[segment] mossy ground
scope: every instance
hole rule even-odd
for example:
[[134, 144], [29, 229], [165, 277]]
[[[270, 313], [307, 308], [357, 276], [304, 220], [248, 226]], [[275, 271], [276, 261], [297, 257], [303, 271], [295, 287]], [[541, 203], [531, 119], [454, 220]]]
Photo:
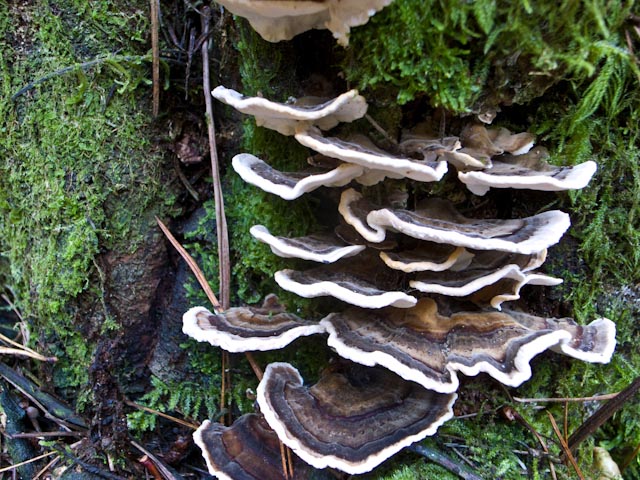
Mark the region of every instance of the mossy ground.
[[[1, 159], [0, 200], [0, 247], [8, 269], [5, 274], [15, 302], [27, 321], [37, 346], [60, 359], [53, 372], [56, 387], [74, 389], [88, 386], [87, 374], [92, 354], [92, 340], [107, 324], [117, 327], [103, 310], [93, 320], [82, 317], [102, 302], [101, 273], [95, 259], [104, 251], [133, 252], [152, 223], [154, 213], [162, 214], [174, 201], [162, 179], [164, 158], [153, 142], [148, 100], [148, 67], [144, 34], [148, 27], [144, 6], [129, 5], [125, 10], [121, 2], [107, 1], [91, 6], [86, 2], [66, 0], [53, 5], [46, 2], [13, 3], [0, 5], [0, 68], [2, 96], [0, 103], [0, 153]], [[13, 98], [20, 89], [39, 79], [46, 79], [31, 89]], [[101, 58], [88, 68], [78, 65]]]

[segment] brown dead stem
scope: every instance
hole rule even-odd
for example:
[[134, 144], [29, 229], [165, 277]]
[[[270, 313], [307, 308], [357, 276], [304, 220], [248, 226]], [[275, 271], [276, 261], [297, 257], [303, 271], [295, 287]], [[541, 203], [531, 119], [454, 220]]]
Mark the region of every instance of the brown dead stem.
[[[212, 103], [209, 64], [209, 41], [204, 41], [201, 48], [203, 68], [203, 86], [206, 110], [206, 118], [208, 130], [215, 206], [219, 261], [220, 294], [222, 306], [226, 310], [230, 305], [230, 268], [228, 234], [220, 177], [219, 163], [216, 145], [215, 130]], [[204, 38], [209, 38], [210, 8], [205, 6], [201, 17], [202, 21], [202, 34]]]
[[545, 454], [547, 454], [548, 458], [550, 473], [553, 480], [557, 480], [555, 469], [551, 458], [549, 455], [549, 451], [546, 443], [543, 438], [532, 425], [523, 418], [516, 410], [508, 406], [503, 408], [503, 413], [507, 419], [512, 421], [516, 421], [527, 428], [536, 438], [541, 446]]
[[567, 442], [570, 451], [575, 451], [579, 444], [591, 435], [622, 407], [629, 400], [634, 396], [640, 388], [640, 377], [637, 377], [632, 383], [613, 398], [603, 405], [580, 426], [569, 438]]
[[553, 429], [561, 445], [563, 451], [576, 472], [580, 480], [586, 480], [580, 469], [574, 456], [571, 451], [556, 422], [555, 419], [551, 413], [547, 411], [547, 414], [551, 423]]
[[198, 425], [192, 423], [187, 421], [167, 414], [150, 408], [145, 406], [141, 405], [129, 400], [126, 400], [123, 402], [130, 406], [135, 408], [152, 414], [157, 415], [181, 425], [194, 430], [198, 429]]
[[151, 33], [152, 53], [152, 113], [154, 118], [158, 116], [159, 110], [160, 94], [159, 45], [159, 0], [150, 0]]

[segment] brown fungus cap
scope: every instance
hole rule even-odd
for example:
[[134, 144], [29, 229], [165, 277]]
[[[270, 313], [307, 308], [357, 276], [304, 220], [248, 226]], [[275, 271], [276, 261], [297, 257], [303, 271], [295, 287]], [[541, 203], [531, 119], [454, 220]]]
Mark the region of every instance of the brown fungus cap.
[[[197, 429], [193, 436], [196, 444], [200, 447], [210, 474], [221, 480], [286, 480], [283, 470], [280, 451], [280, 442], [276, 434], [269, 426], [262, 415], [256, 414], [246, 414], [239, 418], [229, 427], [207, 420]], [[298, 458], [294, 458], [293, 463], [295, 478], [302, 480], [311, 478], [312, 473], [310, 468]]]
[[[408, 380], [418, 382], [426, 388], [441, 392], [455, 392], [459, 383], [457, 371], [472, 377], [484, 371], [505, 385], [517, 386], [531, 377], [530, 360], [543, 351], [550, 348], [583, 361], [605, 363], [609, 361], [615, 347], [615, 325], [610, 320], [601, 318], [586, 326], [577, 325], [572, 319], [545, 318], [514, 311], [501, 312], [464, 309], [441, 313], [435, 299], [422, 298], [414, 308], [400, 310], [391, 308], [375, 312], [353, 308], [341, 313], [333, 313], [321, 321], [329, 334], [328, 344], [341, 356], [365, 365], [382, 365]], [[441, 299], [440, 305], [452, 307], [452, 301]]]
[[262, 307], [233, 307], [222, 313], [213, 313], [203, 307], [194, 307], [188, 310], [183, 316], [183, 332], [196, 340], [210, 343], [230, 352], [261, 351], [274, 350], [282, 348], [301, 336], [306, 336], [324, 332], [323, 328], [316, 323], [303, 320], [295, 315], [285, 312], [284, 307], [278, 303], [277, 297], [272, 294], [266, 297]]
[[403, 448], [434, 433], [440, 425], [453, 416], [452, 408], [456, 394], [440, 394], [423, 388], [415, 383], [406, 381], [385, 369], [364, 367], [346, 362], [341, 362], [323, 373], [319, 381], [311, 387], [304, 386], [302, 377], [294, 367], [286, 363], [274, 363], [267, 366], [264, 377], [257, 388], [258, 401], [262, 413], [279, 438], [301, 458], [316, 468], [332, 467], [355, 475], [369, 471]]
[[311, 101], [300, 99], [291, 103], [282, 103], [271, 101], [261, 97], [247, 97], [236, 91], [219, 85], [211, 92], [215, 98], [245, 114], [254, 115], [257, 125], [277, 131], [284, 135], [293, 135], [298, 127], [315, 125], [324, 130], [332, 128], [341, 122], [351, 122], [364, 116], [368, 107], [365, 99], [355, 90], [348, 91], [331, 100], [317, 99]]

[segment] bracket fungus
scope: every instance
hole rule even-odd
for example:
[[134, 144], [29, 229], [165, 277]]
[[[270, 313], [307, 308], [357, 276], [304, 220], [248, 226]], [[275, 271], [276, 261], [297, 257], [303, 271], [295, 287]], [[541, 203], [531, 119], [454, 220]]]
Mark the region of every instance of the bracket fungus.
[[494, 250], [525, 254], [532, 254], [541, 251], [558, 242], [570, 225], [569, 216], [565, 213], [557, 210], [544, 212], [531, 217], [510, 220], [492, 219], [470, 219], [457, 212], [448, 202], [438, 199], [432, 199], [422, 204], [418, 211], [385, 208], [376, 210], [359, 193], [352, 189], [347, 189], [342, 193], [339, 210], [346, 222], [351, 225], [367, 240], [373, 242], [380, 242], [385, 239], [387, 228], [417, 239], [481, 250]]
[[301, 272], [289, 269], [282, 270], [275, 273], [274, 278], [281, 288], [306, 298], [313, 298], [323, 296], [330, 296], [356, 306], [375, 309], [387, 306], [393, 306], [401, 308], [407, 308], [416, 304], [417, 299], [413, 296], [399, 290], [385, 290], [372, 283], [371, 279], [364, 276], [359, 276], [350, 271], [345, 272], [342, 267], [334, 268], [319, 267]]
[[409, 273], [426, 271], [439, 272], [450, 269], [454, 269], [459, 270], [467, 267], [471, 262], [474, 255], [464, 248], [451, 245], [441, 244], [430, 242], [422, 242], [419, 246], [411, 250], [398, 251], [380, 252], [379, 256], [389, 268]]
[[[280, 443], [277, 435], [269, 426], [262, 415], [256, 414], [245, 414], [239, 418], [229, 427], [207, 420], [203, 422], [193, 435], [194, 441], [200, 448], [207, 465], [209, 473], [222, 480], [285, 480], [282, 469]], [[297, 457], [293, 459], [296, 478], [309, 478], [311, 469]]]
[[457, 391], [459, 383], [456, 371], [471, 376], [485, 372], [505, 385], [518, 386], [531, 377], [530, 360], [546, 349], [552, 348], [565, 354], [589, 362], [608, 363], [615, 346], [615, 325], [608, 319], [599, 319], [586, 326], [580, 326], [570, 319], [549, 319], [518, 312], [474, 311], [458, 311], [445, 315], [441, 313], [435, 300], [423, 297], [414, 308], [400, 310], [388, 308], [376, 312], [354, 308], [327, 316], [320, 322], [329, 334], [328, 344], [342, 357], [368, 366], [381, 365], [408, 380], [416, 382], [429, 389], [444, 393]]
[[345, 185], [355, 178], [360, 176], [364, 173], [364, 169], [357, 165], [344, 163], [329, 171], [287, 173], [276, 170], [260, 159], [250, 154], [243, 153], [233, 157], [232, 162], [233, 168], [244, 181], [256, 186], [266, 192], [274, 194], [286, 200], [292, 200], [323, 186], [336, 187]]
[[[271, 101], [261, 97], [247, 97], [236, 91], [219, 85], [212, 91], [212, 95], [217, 99], [231, 106], [240, 112], [254, 116], [257, 125], [277, 131], [284, 135], [293, 135], [301, 125], [307, 126], [314, 125], [324, 130], [332, 128], [342, 122], [350, 122], [365, 116], [368, 106], [365, 99], [355, 90], [351, 90], [342, 94], [335, 98], [327, 101], [314, 97], [297, 99], [291, 103], [282, 103]], [[271, 3], [267, 1], [253, 3]]]
[[[370, 189], [344, 188], [338, 205], [339, 223], [330, 234], [290, 238], [274, 236], [261, 224], [249, 230], [255, 238], [269, 245], [276, 255], [313, 261], [325, 264], [305, 271], [285, 269], [275, 273], [275, 280], [282, 288], [308, 298], [328, 295], [352, 305], [325, 316], [318, 324], [288, 314], [271, 298], [261, 307], [232, 308], [223, 314], [213, 314], [198, 306], [184, 314], [184, 333], [231, 351], [280, 349], [299, 336], [327, 332], [327, 342], [342, 359], [328, 368], [315, 385], [307, 387], [295, 367], [285, 363], [270, 363], [258, 387], [257, 398], [263, 417], [240, 417], [238, 432], [251, 423], [266, 431], [265, 449], [272, 455], [274, 436], [264, 423], [303, 460], [315, 468], [333, 467], [351, 474], [365, 473], [407, 445], [433, 434], [451, 416], [460, 374], [471, 376], [485, 373], [507, 386], [518, 386], [531, 377], [531, 359], [547, 349], [587, 362], [608, 363], [615, 346], [615, 323], [603, 317], [583, 326], [568, 318], [546, 318], [510, 309], [499, 311], [503, 302], [516, 300], [525, 284], [556, 285], [562, 281], [536, 271], [546, 260], [547, 248], [558, 242], [571, 223], [567, 214], [556, 210], [516, 219], [468, 219], [445, 200], [412, 198], [414, 210], [405, 209], [409, 189], [386, 189], [390, 206], [374, 205]], [[430, 182], [441, 180], [451, 162], [458, 170], [458, 177], [472, 193], [482, 195], [492, 188], [532, 188], [549, 191], [584, 187], [596, 170], [593, 161], [573, 167], [554, 167], [545, 162], [543, 147], [533, 149], [534, 135], [474, 124], [466, 125], [458, 137], [436, 137], [425, 130], [427, 123], [404, 135], [397, 147], [398, 155], [383, 151], [364, 136], [353, 136], [348, 140], [325, 136], [319, 131], [364, 116], [367, 102], [353, 90], [331, 101], [312, 107], [299, 107], [247, 97], [219, 86], [213, 94], [241, 111], [256, 115], [256, 123], [282, 132], [329, 159], [324, 174], [281, 173], [250, 154], [236, 155], [233, 168], [248, 182], [288, 200], [321, 186], [345, 186], [352, 180], [368, 187], [388, 178]], [[245, 478], [240, 465], [255, 442], [250, 433], [246, 448], [238, 441], [244, 434], [205, 422], [195, 435], [211, 472], [224, 478]], [[335, 3], [348, 8], [353, 0], [279, 2], [321, 8]], [[234, 454], [210, 453], [210, 437]], [[224, 463], [238, 473], [233, 477], [219, 466]]]
[[183, 316], [183, 333], [199, 341], [206, 342], [230, 352], [260, 351], [280, 349], [302, 336], [306, 336], [324, 332], [323, 328], [316, 323], [304, 321], [295, 315], [286, 312], [283, 306], [279, 304], [276, 296], [272, 294], [266, 297], [261, 307], [237, 307], [231, 308], [221, 313], [213, 313], [203, 307], [194, 307], [188, 310]]
[[216, 0], [232, 13], [246, 18], [254, 29], [267, 41], [274, 42], [289, 40], [300, 33], [313, 29], [329, 29], [342, 47], [348, 45], [350, 28], [366, 24], [371, 16], [394, 0]]
[[559, 191], [585, 188], [598, 168], [594, 161], [589, 161], [570, 167], [559, 167], [550, 165], [542, 159], [546, 154], [544, 149], [538, 148], [526, 155], [512, 156], [504, 155], [493, 161], [492, 166], [486, 170], [480, 171], [458, 172], [458, 177], [472, 193], [482, 196], [486, 194], [490, 188], [505, 188], [524, 189], [544, 191]]
[[324, 373], [315, 385], [306, 388], [297, 369], [286, 363], [273, 363], [268, 366], [257, 390], [257, 401], [267, 422], [276, 432], [281, 440], [306, 462], [319, 469], [330, 467], [352, 474], [357, 474], [369, 471], [403, 448], [436, 432], [439, 426], [453, 416], [452, 406], [456, 398], [456, 394], [443, 394], [425, 389], [415, 383], [406, 381], [387, 370], [343, 362]]
[[365, 245], [346, 245], [338, 238], [332, 235], [313, 235], [294, 238], [278, 237], [271, 235], [267, 228], [261, 225], [257, 225], [250, 228], [250, 232], [253, 237], [269, 245], [274, 254], [286, 258], [297, 258], [322, 263], [332, 263], [342, 258], [353, 256], [363, 251], [366, 247]]
[[445, 161], [429, 160], [419, 160], [399, 155], [394, 155], [378, 148], [364, 136], [358, 136], [346, 141], [336, 137], [324, 137], [317, 128], [300, 128], [296, 131], [295, 138], [303, 145], [329, 157], [336, 158], [349, 163], [360, 165], [369, 169], [385, 172], [386, 176], [393, 178], [407, 178], [424, 182], [431, 182], [440, 180], [447, 171], [447, 165]]

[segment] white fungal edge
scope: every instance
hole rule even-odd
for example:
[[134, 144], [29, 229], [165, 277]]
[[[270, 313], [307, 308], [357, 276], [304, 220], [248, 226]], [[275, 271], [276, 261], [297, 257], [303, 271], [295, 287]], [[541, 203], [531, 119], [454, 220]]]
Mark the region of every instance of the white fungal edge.
[[274, 278], [280, 287], [286, 290], [306, 298], [313, 298], [321, 296], [330, 296], [338, 299], [350, 304], [364, 308], [377, 309], [388, 306], [392, 306], [400, 308], [408, 308], [414, 306], [418, 300], [414, 297], [399, 291], [392, 291], [377, 295], [364, 295], [343, 287], [333, 282], [327, 281], [322, 281], [310, 284], [301, 284], [292, 280], [289, 275], [295, 271], [288, 269], [275, 272]]
[[[242, 94], [230, 88], [219, 85], [211, 93], [213, 97], [243, 113], [255, 116], [257, 121], [257, 117], [269, 117], [284, 120], [313, 122], [324, 119], [331, 115], [341, 114], [340, 110], [350, 103], [355, 103], [357, 107], [352, 115], [340, 119], [344, 121], [351, 121], [363, 117], [367, 111], [367, 102], [362, 95], [359, 95], [357, 90], [350, 90], [328, 101], [318, 105], [323, 107], [314, 110], [284, 103], [274, 102], [261, 97], [246, 97]], [[292, 130], [289, 135], [294, 134]], [[338, 124], [339, 119], [335, 119]]]
[[615, 325], [609, 319], [599, 319], [586, 326], [596, 328], [603, 333], [605, 340], [605, 347], [602, 352], [584, 352], [568, 347], [567, 343], [574, 339], [569, 331], [560, 329], [547, 333], [521, 346], [513, 360], [513, 369], [509, 372], [503, 372], [487, 361], [481, 361], [468, 365], [449, 360], [444, 367], [450, 374], [451, 381], [447, 383], [439, 382], [419, 371], [411, 368], [391, 355], [380, 351], [366, 352], [345, 344], [340, 338], [331, 322], [331, 317], [335, 314], [330, 314], [319, 322], [329, 335], [327, 342], [342, 357], [366, 366], [380, 365], [392, 371], [403, 378], [417, 383], [428, 389], [443, 393], [455, 392], [459, 385], [458, 371], [467, 376], [476, 376], [481, 373], [486, 373], [501, 383], [511, 387], [517, 387], [531, 378], [532, 372], [530, 362], [537, 355], [548, 349], [591, 363], [608, 363], [615, 347]]
[[447, 171], [447, 161], [438, 161], [435, 168], [407, 158], [393, 156], [382, 152], [378, 154], [372, 151], [366, 152], [346, 148], [330, 143], [321, 142], [315, 137], [323, 137], [318, 129], [304, 129], [298, 128], [295, 134], [296, 140], [303, 145], [327, 156], [363, 166], [372, 169], [393, 172], [414, 180], [425, 182], [439, 181]]
[[447, 270], [460, 263], [466, 268], [471, 261], [474, 255], [462, 247], [457, 247], [444, 261], [439, 263], [431, 261], [418, 261], [410, 262], [399, 260], [393, 260], [386, 252], [382, 251], [378, 254], [384, 263], [390, 268], [408, 273], [427, 271], [441, 272]]
[[202, 437], [204, 430], [206, 430], [212, 422], [209, 420], [205, 420], [200, 426], [193, 434], [194, 443], [198, 446], [201, 450], [202, 455], [207, 465], [209, 473], [217, 478], [221, 480], [234, 480], [234, 479], [221, 471], [219, 467], [212, 463], [210, 455], [207, 446]]
[[521, 271], [519, 266], [514, 264], [509, 264], [490, 272], [483, 276], [470, 281], [463, 285], [455, 287], [415, 280], [409, 282], [410, 286], [424, 293], [435, 293], [448, 296], [459, 297], [465, 296], [475, 292], [484, 287], [491, 285], [504, 278], [509, 278], [522, 282], [525, 278]]
[[547, 211], [534, 216], [520, 219], [524, 221], [542, 220], [543, 224], [538, 226], [534, 233], [528, 238], [520, 242], [515, 242], [497, 238], [483, 238], [467, 236], [459, 232], [445, 230], [427, 226], [416, 225], [403, 221], [395, 215], [391, 209], [382, 209], [369, 212], [366, 219], [368, 225], [377, 231], [382, 231], [387, 227], [414, 238], [482, 250], [494, 250], [525, 254], [533, 254], [545, 249], [558, 242], [570, 225], [569, 215], [558, 210]]
[[350, 188], [342, 192], [338, 208], [339, 212], [343, 217], [347, 224], [351, 225], [364, 239], [370, 242], [379, 243], [385, 239], [386, 235], [385, 229], [377, 226], [371, 227], [351, 212], [350, 204], [356, 202], [362, 198], [362, 194], [351, 188]]
[[[520, 291], [526, 284], [546, 286], [554, 286], [563, 283], [563, 280], [558, 278], [542, 274], [532, 273], [527, 274], [525, 273], [522, 279], [516, 283], [512, 293], [505, 293], [494, 296], [490, 301], [490, 305], [498, 310], [501, 310], [501, 304], [505, 302], [518, 300], [520, 297]], [[527, 270], [522, 271], [526, 273]]]
[[609, 363], [616, 346], [616, 326], [614, 322], [607, 318], [603, 317], [595, 320], [582, 328], [591, 328], [596, 329], [599, 337], [603, 337], [604, 341], [600, 343], [601, 347], [600, 351], [585, 351], [573, 348], [567, 343], [561, 343], [552, 349], [571, 357], [590, 363]]
[[519, 293], [522, 287], [527, 284], [551, 286], [561, 284], [563, 280], [538, 273], [525, 274], [518, 265], [513, 264], [509, 264], [484, 276], [475, 279], [462, 286], [454, 287], [446, 286], [435, 283], [429, 283], [417, 280], [413, 280], [409, 282], [410, 286], [424, 293], [433, 293], [456, 297], [460, 297], [469, 295], [483, 288], [494, 284], [505, 277], [517, 281], [511, 292], [507, 292], [501, 293], [493, 297], [490, 302], [491, 306], [499, 310], [501, 303], [508, 301], [516, 300], [520, 298]]
[[272, 235], [264, 225], [255, 225], [248, 230], [252, 236], [258, 240], [270, 246], [273, 253], [284, 258], [297, 258], [325, 264], [333, 263], [340, 259], [356, 255], [365, 249], [366, 245], [352, 245], [341, 247], [337, 246], [330, 253], [322, 254], [301, 248], [289, 245], [278, 237]]
[[490, 188], [504, 188], [527, 189], [542, 191], [560, 191], [584, 188], [589, 182], [596, 171], [598, 165], [593, 161], [588, 161], [572, 167], [565, 167], [571, 169], [570, 173], [563, 179], [559, 179], [543, 174], [535, 176], [505, 175], [492, 175], [490, 170], [484, 171], [458, 172], [458, 177], [467, 187], [472, 193], [482, 196], [486, 194]]
[[347, 47], [349, 42], [349, 36], [350, 28], [366, 24], [373, 15], [383, 8], [389, 5], [393, 0], [336, 0], [329, 2], [328, 8], [330, 16], [329, 20], [325, 22], [326, 28], [332, 32], [333, 36], [341, 46]]
[[454, 416], [452, 407], [457, 398], [457, 394], [453, 394], [442, 415], [438, 418], [426, 429], [385, 448], [369, 456], [364, 462], [355, 463], [333, 455], [323, 455], [308, 449], [292, 434], [287, 430], [286, 426], [277, 413], [271, 407], [266, 397], [266, 384], [273, 368], [284, 366], [294, 369], [297, 375], [299, 384], [303, 385], [303, 380], [298, 371], [288, 363], [277, 362], [267, 365], [262, 381], [257, 386], [257, 400], [260, 410], [268, 424], [276, 433], [279, 439], [297, 454], [302, 459], [310, 465], [318, 469], [335, 468], [353, 475], [368, 472], [399, 451], [408, 446], [429, 436], [434, 435], [439, 427]]
[[[233, 168], [244, 181], [258, 187], [266, 192], [274, 194], [286, 200], [292, 200], [297, 198], [322, 186], [337, 187], [345, 185], [363, 173], [363, 168], [359, 166], [351, 164], [341, 164], [336, 168], [327, 172], [319, 174], [310, 174], [306, 177], [301, 179], [296, 179], [296, 183], [294, 187], [272, 183], [267, 179], [257, 174], [252, 168], [255, 164], [263, 164], [268, 165], [264, 161], [248, 153], [243, 153], [233, 156], [232, 163]], [[287, 175], [282, 172], [278, 172], [283, 175]]]
[[310, 325], [302, 325], [288, 330], [277, 336], [265, 337], [243, 337], [215, 329], [207, 330], [203, 330], [197, 326], [197, 315], [201, 313], [213, 315], [209, 310], [203, 307], [193, 307], [183, 314], [183, 333], [193, 338], [198, 341], [207, 342], [224, 350], [233, 353], [252, 351], [266, 351], [275, 350], [283, 348], [298, 338], [303, 336], [307, 336], [320, 333], [324, 333], [324, 327], [318, 324]]

